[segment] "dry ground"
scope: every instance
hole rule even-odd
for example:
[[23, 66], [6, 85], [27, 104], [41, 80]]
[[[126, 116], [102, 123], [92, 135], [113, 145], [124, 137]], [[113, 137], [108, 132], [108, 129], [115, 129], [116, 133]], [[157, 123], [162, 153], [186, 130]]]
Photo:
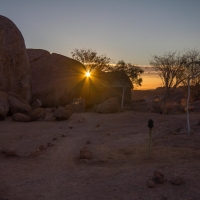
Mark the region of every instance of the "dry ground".
[[[139, 199], [144, 200], [162, 200], [166, 199], [171, 200], [200, 200], [200, 136], [199, 115], [195, 114], [191, 115], [192, 135], [187, 135], [186, 115], [164, 115], [148, 113], [140, 113], [132, 111], [126, 111], [113, 114], [100, 114], [88, 112], [82, 114], [74, 113], [68, 121], [53, 121], [49, 112], [45, 121], [25, 123], [11, 121], [11, 117], [7, 117], [5, 121], [1, 121], [0, 138], [0, 149], [16, 150], [18, 157], [7, 157], [3, 154], [0, 154], [0, 199], [17, 200], [110, 200], [114, 199], [125, 200], [135, 200]], [[146, 184], [147, 180], [152, 177], [156, 169], [163, 172], [165, 181], [163, 184], [158, 184], [153, 188], [148, 188]], [[152, 158], [148, 159], [148, 136], [149, 130], [146, 124], [151, 117], [154, 121], [153, 137], [152, 146]], [[79, 155], [80, 151], [85, 145], [93, 152], [93, 158], [90, 160], [80, 160]], [[55, 146], [49, 147], [36, 157], [29, 156], [31, 152], [47, 142], [51, 142]], [[174, 175], [178, 175], [182, 177], [185, 183], [181, 185], [171, 185], [170, 180]], [[80, 118], [85, 120], [79, 122]], [[61, 136], [66, 133], [66, 137]], [[52, 139], [57, 137], [57, 141]]]

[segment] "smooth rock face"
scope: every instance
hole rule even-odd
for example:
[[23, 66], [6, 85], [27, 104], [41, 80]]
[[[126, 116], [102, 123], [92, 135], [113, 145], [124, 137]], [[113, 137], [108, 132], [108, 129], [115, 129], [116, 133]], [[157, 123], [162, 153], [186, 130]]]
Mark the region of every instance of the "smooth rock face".
[[31, 99], [31, 89], [30, 70], [30, 66], [23, 37], [21, 33], [17, 27], [12, 21], [5, 17], [0, 15], [0, 91], [11, 92], [15, 93], [25, 100], [29, 102]]
[[114, 113], [119, 111], [119, 107], [120, 108], [118, 99], [114, 97], [111, 98], [101, 104], [100, 103], [97, 107], [97, 112], [100, 113]]
[[[53, 107], [64, 106], [69, 103], [72, 98], [76, 96], [76, 92], [74, 88], [79, 82], [85, 78], [85, 67], [79, 62], [70, 58], [58, 54], [52, 53], [54, 54], [47, 55], [40, 58], [35, 61], [31, 62], [32, 89], [32, 96], [33, 94], [32, 101], [39, 99], [44, 107]], [[78, 95], [79, 98], [79, 94]]]
[[0, 90], [0, 120], [4, 120], [7, 115], [9, 110], [9, 106], [7, 94], [5, 92], [1, 92]]
[[32, 110], [32, 109], [28, 102], [21, 98], [17, 95], [13, 93], [8, 93], [8, 101], [10, 106], [9, 110], [10, 108], [10, 113], [13, 114], [18, 113], [22, 113], [28, 115], [29, 115]]
[[47, 50], [37, 49], [27, 49], [28, 59], [29, 57], [29, 62], [31, 63], [38, 60], [42, 58], [50, 55], [50, 52], [46, 51]]

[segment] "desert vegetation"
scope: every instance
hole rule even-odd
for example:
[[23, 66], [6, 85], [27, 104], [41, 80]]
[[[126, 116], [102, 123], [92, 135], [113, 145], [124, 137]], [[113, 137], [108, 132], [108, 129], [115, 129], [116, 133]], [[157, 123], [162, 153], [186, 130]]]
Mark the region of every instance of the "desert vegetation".
[[187, 93], [188, 79], [192, 79], [191, 84], [192, 91], [191, 95], [193, 100], [195, 100], [199, 99], [199, 88], [200, 66], [200, 52], [197, 50], [186, 50], [188, 51], [178, 52], [170, 52], [166, 53], [162, 56], [153, 56], [151, 62], [150, 60], [150, 64], [158, 73], [158, 75], [162, 81], [163, 85], [163, 87], [165, 87], [166, 94], [169, 94], [171, 90], [172, 91], [179, 86], [183, 86], [185, 93]]

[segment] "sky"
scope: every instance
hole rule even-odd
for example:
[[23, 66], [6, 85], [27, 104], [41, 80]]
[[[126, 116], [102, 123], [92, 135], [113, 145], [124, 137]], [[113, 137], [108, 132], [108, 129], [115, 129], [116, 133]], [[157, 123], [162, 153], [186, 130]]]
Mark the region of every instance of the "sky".
[[0, 0], [0, 15], [5, 16], [14, 22], [21, 32], [24, 38], [25, 42], [27, 48], [43, 49], [47, 50], [51, 53], [58, 53], [70, 57], [73, 49], [78, 48], [93, 49], [100, 55], [105, 54], [115, 63], [120, 60], [137, 65], [141, 65], [148, 66], [153, 55], [161, 56], [170, 51], [181, 51], [187, 49], [193, 49], [200, 50], [200, 0]]

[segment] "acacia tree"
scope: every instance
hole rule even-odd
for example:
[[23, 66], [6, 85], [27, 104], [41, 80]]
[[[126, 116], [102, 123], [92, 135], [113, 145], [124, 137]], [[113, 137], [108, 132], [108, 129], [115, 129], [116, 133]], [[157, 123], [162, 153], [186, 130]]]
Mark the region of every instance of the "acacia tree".
[[111, 59], [109, 58], [105, 55], [98, 55], [97, 52], [91, 49], [87, 49], [81, 48], [83, 49], [75, 49], [71, 52], [72, 58], [80, 62], [84, 65], [85, 65], [86, 69], [91, 72], [92, 70], [96, 69], [104, 71], [108, 71], [110, 67]]
[[176, 53], [177, 52], [169, 52], [167, 53], [166, 53], [162, 56], [153, 56], [151, 62], [150, 60], [150, 64], [158, 73], [158, 74], [162, 81], [163, 85], [164, 86], [166, 90], [166, 94], [169, 94], [171, 90], [171, 89], [175, 89], [180, 83], [182, 83], [185, 78], [184, 76], [186, 63], [183, 61], [185, 61], [185, 57], [183, 56], [181, 56], [180, 52]]
[[112, 71], [119, 71], [124, 70], [130, 79], [133, 84], [133, 85], [140, 86], [141, 86], [142, 82], [142, 78], [140, 77], [143, 73], [144, 72], [141, 68], [130, 63], [126, 63], [122, 60], [121, 60], [113, 67]]
[[[121, 60], [114, 66], [113, 67], [112, 71], [124, 71], [127, 75], [131, 81], [132, 83], [133, 88], [135, 86], [133, 85], [141, 86], [142, 80], [142, 78], [140, 77], [143, 72], [144, 72], [140, 67], [132, 65], [131, 63], [126, 63], [122, 60]], [[121, 81], [121, 83], [123, 87], [122, 93], [121, 108], [123, 108], [124, 96], [126, 88], [127, 87], [123, 78]]]

